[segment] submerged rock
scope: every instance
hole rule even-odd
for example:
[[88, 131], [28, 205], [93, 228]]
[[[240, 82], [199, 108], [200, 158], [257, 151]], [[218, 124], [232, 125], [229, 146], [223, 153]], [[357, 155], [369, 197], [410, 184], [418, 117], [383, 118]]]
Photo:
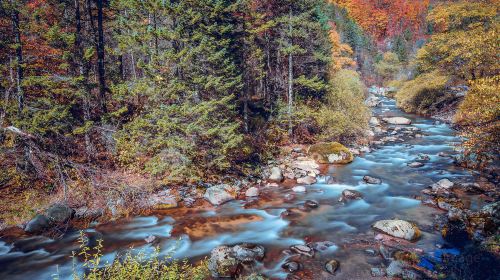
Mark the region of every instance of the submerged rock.
[[362, 195], [359, 191], [346, 189], [344, 191], [343, 189], [342, 195], [339, 199], [340, 202], [345, 202], [351, 200], [357, 200], [362, 199]]
[[327, 164], [346, 164], [352, 162], [354, 159], [354, 157], [347, 147], [337, 142], [333, 142], [329, 143], [321, 143], [313, 145], [309, 148], [308, 153], [313, 159], [320, 163]]
[[382, 182], [382, 180], [381, 179], [369, 176], [364, 176], [363, 178], [363, 182], [364, 181], [369, 184], [381, 184]]
[[405, 239], [410, 241], [415, 240], [420, 237], [421, 234], [419, 228], [415, 225], [406, 221], [402, 220], [382, 220], [376, 222], [372, 227], [376, 229], [394, 237]]
[[383, 121], [388, 122], [386, 123], [397, 125], [409, 125], [412, 123], [410, 119], [402, 117], [391, 117], [387, 118], [383, 118]]
[[419, 162], [410, 162], [412, 163], [408, 163], [407, 166], [413, 168], [417, 168], [422, 167], [426, 164]]
[[290, 246], [290, 250], [295, 253], [303, 255], [310, 257], [313, 257], [314, 255], [314, 250], [308, 246], [306, 245], [299, 245], [301, 244], [297, 245]]
[[296, 186], [291, 189], [295, 192], [306, 192], [306, 188], [303, 186]]
[[281, 267], [291, 273], [293, 273], [299, 271], [301, 268], [301, 264], [297, 262], [293, 261], [286, 261]]
[[325, 270], [331, 274], [335, 274], [335, 273], [339, 266], [339, 261], [333, 259], [327, 262], [326, 262], [325, 266]]
[[221, 185], [216, 185], [211, 187], [207, 189], [204, 195], [204, 198], [210, 202], [213, 205], [217, 206], [231, 200], [234, 200], [236, 196], [236, 192], [234, 188], [226, 184], [219, 184]]

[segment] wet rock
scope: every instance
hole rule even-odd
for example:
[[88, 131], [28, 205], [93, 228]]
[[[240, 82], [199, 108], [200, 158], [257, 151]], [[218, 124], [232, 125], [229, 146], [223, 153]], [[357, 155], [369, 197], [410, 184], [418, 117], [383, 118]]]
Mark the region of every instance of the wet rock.
[[33, 219], [28, 222], [24, 229], [26, 232], [31, 233], [40, 233], [44, 231], [49, 228], [51, 224], [50, 221], [46, 216], [42, 214], [37, 214]]
[[375, 126], [376, 126], [380, 125], [380, 122], [378, 118], [376, 117], [371, 117], [369, 121], [369, 124]]
[[183, 200], [184, 206], [189, 208], [193, 207], [196, 201], [196, 199], [192, 197], [184, 197]]
[[168, 190], [163, 190], [155, 194], [153, 194], [148, 198], [146, 203], [153, 208], [158, 210], [174, 208], [178, 207], [178, 202], [177, 197], [173, 194], [167, 189]]
[[450, 155], [444, 152], [439, 152], [437, 155], [440, 157], [449, 157]]
[[252, 187], [246, 190], [248, 191], [245, 192], [245, 196], [250, 197], [254, 197], [259, 196], [260, 193], [258, 188], [254, 187]]
[[306, 200], [304, 204], [306, 207], [311, 208], [317, 208], [319, 207], [319, 203], [317, 201], [311, 200]]
[[340, 264], [338, 260], [333, 259], [327, 262], [326, 262], [325, 266], [325, 270], [331, 274], [335, 274]]
[[296, 186], [291, 189], [295, 192], [297, 192], [301, 193], [306, 192], [306, 188], [303, 186]]
[[211, 187], [207, 189], [203, 197], [213, 205], [217, 206], [231, 200], [234, 200], [236, 196], [236, 192], [234, 188], [226, 184], [219, 184], [221, 185], [216, 185]]
[[362, 199], [362, 194], [359, 192], [355, 190], [352, 190], [346, 189], [342, 191], [342, 195], [339, 199], [339, 202], [345, 202], [351, 200], [357, 200]]
[[376, 229], [394, 237], [400, 238], [412, 241], [417, 239], [421, 234], [419, 228], [415, 225], [406, 221], [402, 220], [382, 220], [377, 222], [372, 226]]
[[287, 202], [293, 201], [295, 199], [295, 195], [290, 193], [291, 194], [286, 194], [284, 197], [284, 201]]
[[89, 220], [92, 221], [97, 219], [103, 215], [104, 213], [103, 209], [89, 209], [88, 207], [84, 206], [76, 209], [75, 212], [74, 217], [77, 219], [85, 220]]
[[445, 178], [446, 179], [442, 179], [436, 183], [432, 185], [431, 186], [433, 191], [437, 192], [442, 191], [447, 191], [452, 187], [454, 186], [454, 183], [449, 180]]
[[296, 245], [290, 246], [290, 250], [295, 253], [306, 256], [311, 257], [315, 256], [314, 255], [314, 250], [308, 246], [298, 244], [300, 245]]
[[266, 187], [278, 187], [280, 186], [276, 183], [268, 183], [267, 182]]
[[316, 173], [314, 174], [319, 174], [319, 169], [318, 171], [319, 166], [314, 160], [306, 159], [299, 159], [301, 160], [294, 161], [291, 166], [296, 170], [300, 170], [306, 172], [306, 173], [311, 172]]
[[412, 163], [408, 163], [407, 166], [413, 168], [417, 168], [422, 167], [426, 164], [419, 162], [410, 162]]
[[155, 241], [157, 239], [156, 236], [152, 235], [149, 235], [146, 239], [145, 237], [145, 241], [148, 243], [151, 243]]
[[316, 179], [314, 177], [310, 176], [305, 176], [307, 177], [304, 177], [297, 179], [297, 183], [299, 184], [310, 185], [316, 183]]
[[385, 277], [387, 274], [385, 269], [383, 268], [371, 268], [371, 273], [372, 277]]
[[426, 154], [420, 154], [417, 156], [417, 160], [422, 161], [428, 161], [430, 160], [430, 156]]
[[392, 258], [392, 254], [391, 250], [382, 245], [380, 245], [379, 250], [380, 253], [385, 260], [391, 260]]
[[409, 125], [411, 124], [411, 120], [403, 117], [392, 117], [388, 118], [383, 118], [383, 122], [384, 121], [390, 124], [397, 125]]
[[313, 250], [320, 251], [325, 251], [329, 249], [331, 247], [336, 245], [333, 242], [329, 241], [319, 241], [317, 242], [313, 242], [308, 244], [308, 247], [313, 248]]
[[286, 261], [281, 267], [291, 273], [293, 273], [299, 271], [301, 268], [301, 264], [297, 262], [293, 261]]
[[278, 167], [274, 167], [270, 169], [271, 173], [268, 179], [272, 181], [279, 182], [281, 182], [283, 179], [282, 170]]
[[242, 244], [233, 246], [232, 250], [233, 250], [235, 258], [240, 261], [245, 263], [262, 260], [264, 258], [265, 250], [263, 246], [253, 244], [245, 243]]
[[369, 184], [381, 184], [382, 182], [382, 180], [381, 179], [369, 176], [364, 176], [363, 178], [363, 182], [364, 181]]
[[329, 143], [321, 143], [313, 145], [309, 148], [308, 153], [313, 159], [320, 163], [329, 164], [346, 164], [352, 162], [354, 159], [354, 157], [347, 147], [337, 142], [333, 142]]
[[448, 213], [448, 220], [451, 221], [460, 221], [466, 219], [466, 215], [464, 211], [458, 208], [452, 207], [450, 207], [450, 209]]
[[234, 252], [232, 248], [228, 246], [218, 246], [211, 251], [210, 257], [208, 261], [208, 268], [212, 276], [216, 278], [221, 276], [221, 278], [225, 277], [229, 278], [234, 276], [238, 270], [240, 263], [236, 257], [235, 258]]
[[376, 253], [376, 251], [372, 249], [366, 249], [364, 252], [369, 255], [372, 256], [374, 256]]
[[386, 273], [388, 277], [400, 277], [404, 279], [411, 280], [419, 279], [420, 277], [414, 272], [406, 268], [404, 263], [400, 261], [394, 260], [389, 265], [386, 270]]

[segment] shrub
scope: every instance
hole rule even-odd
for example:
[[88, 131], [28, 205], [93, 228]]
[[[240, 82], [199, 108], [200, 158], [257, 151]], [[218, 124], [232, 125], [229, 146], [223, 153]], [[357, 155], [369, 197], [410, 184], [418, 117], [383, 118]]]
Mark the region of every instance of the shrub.
[[447, 75], [440, 74], [437, 70], [432, 72], [423, 74], [418, 76], [414, 79], [403, 83], [401, 87], [397, 92], [395, 96], [399, 107], [408, 112], [427, 114], [434, 105], [447, 97], [444, 90], [449, 79]]
[[375, 63], [375, 70], [376, 72], [382, 79], [387, 80], [394, 78], [396, 74], [400, 72], [402, 68], [398, 55], [392, 52], [387, 52], [383, 54], [383, 58], [379, 61]]
[[205, 261], [203, 261], [197, 265], [192, 265], [185, 261], [180, 262], [169, 257], [163, 258], [159, 258], [159, 251], [157, 248], [151, 255], [147, 255], [143, 250], [135, 254], [130, 250], [122, 258], [117, 258], [111, 263], [102, 263], [102, 240], [99, 240], [97, 245], [93, 248], [88, 248], [86, 240], [86, 236], [82, 233], [79, 240], [80, 244], [80, 251], [77, 253], [73, 252], [73, 259], [79, 257], [83, 258], [83, 267], [85, 270], [84, 274], [78, 272], [74, 266], [73, 271], [73, 280], [120, 280], [125, 279], [148, 280], [192, 280], [197, 280], [208, 279], [209, 275], [208, 267]]

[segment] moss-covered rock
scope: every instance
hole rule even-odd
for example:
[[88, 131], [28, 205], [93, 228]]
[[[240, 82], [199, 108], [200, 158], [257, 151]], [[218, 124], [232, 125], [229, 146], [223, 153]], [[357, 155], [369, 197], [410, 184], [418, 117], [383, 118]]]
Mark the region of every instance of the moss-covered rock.
[[349, 150], [348, 148], [341, 144], [337, 142], [332, 142], [328, 143], [321, 143], [310, 146], [309, 151], [308, 149], [308, 154], [319, 163], [328, 164], [346, 164], [352, 162], [354, 158], [353, 154]]

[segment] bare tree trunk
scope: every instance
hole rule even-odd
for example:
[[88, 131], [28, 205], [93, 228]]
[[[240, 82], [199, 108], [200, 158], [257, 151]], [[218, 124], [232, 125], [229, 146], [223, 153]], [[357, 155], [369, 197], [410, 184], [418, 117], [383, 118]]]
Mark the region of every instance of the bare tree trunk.
[[18, 114], [21, 115], [24, 107], [24, 95], [22, 86], [23, 74], [23, 70], [22, 66], [23, 62], [22, 46], [20, 26], [19, 17], [19, 12], [16, 7], [13, 7], [11, 16], [13, 32], [14, 36], [15, 47], [16, 57], [16, 80], [17, 92], [18, 110]]
[[97, 18], [98, 28], [97, 26], [98, 32], [97, 48], [98, 68], [99, 94], [102, 112], [107, 113], [106, 102], [106, 95], [105, 72], [105, 58], [104, 41], [103, 18], [103, 0], [97, 0], [97, 8], [98, 14]]
[[[81, 22], [80, 5], [79, 0], [74, 0], [75, 8], [76, 35], [75, 44], [77, 55], [81, 60], [76, 63], [78, 63], [79, 73], [83, 78], [82, 87], [84, 91], [83, 96], [83, 104], [84, 120], [85, 124], [90, 121], [91, 117], [90, 108], [90, 101], [91, 97], [90, 90], [88, 82], [88, 66], [86, 66], [87, 62], [83, 61], [84, 60], [83, 56], [82, 33]], [[87, 158], [90, 161], [93, 157], [95, 150], [89, 134], [89, 131], [87, 130], [84, 135], [86, 152]]]

